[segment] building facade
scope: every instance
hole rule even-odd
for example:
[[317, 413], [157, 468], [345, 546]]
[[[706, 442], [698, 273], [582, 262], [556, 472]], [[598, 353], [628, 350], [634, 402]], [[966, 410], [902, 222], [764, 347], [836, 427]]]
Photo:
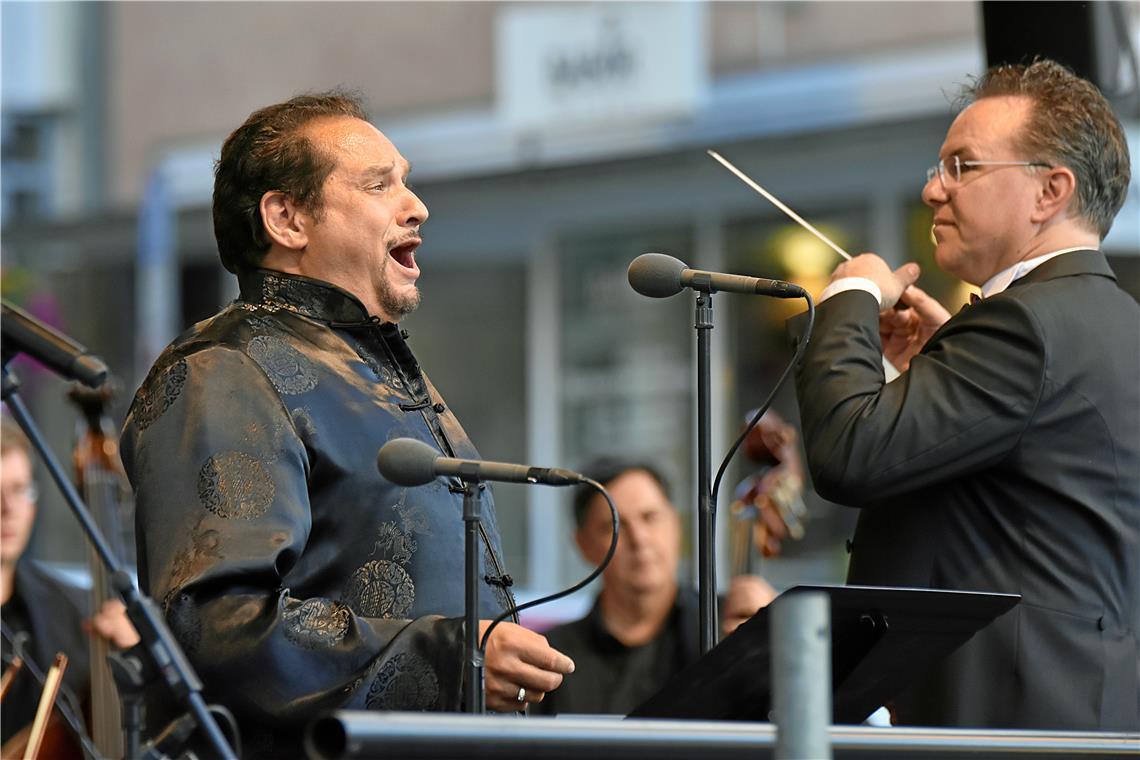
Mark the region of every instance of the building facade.
[[[817, 295], [838, 258], [712, 160], [705, 149], [718, 150], [850, 252], [876, 251], [892, 262], [921, 261], [932, 292], [952, 305], [965, 290], [935, 273], [920, 190], [951, 118], [956, 86], [984, 69], [979, 7], [971, 3], [224, 3], [4, 4], [4, 297], [50, 297], [62, 325], [103, 356], [132, 389], [166, 340], [233, 297], [236, 287], [217, 263], [209, 212], [213, 162], [224, 136], [254, 109], [302, 91], [347, 86], [363, 93], [374, 121], [415, 165], [411, 181], [432, 212], [421, 251], [423, 307], [406, 322], [417, 354], [488, 459], [575, 467], [596, 453], [622, 451], [657, 459], [674, 475], [678, 507], [695, 514], [694, 330], [690, 296], [655, 301], [636, 295], [625, 282], [628, 263], [643, 251], [666, 252], [700, 268], [793, 279]], [[762, 402], [790, 357], [781, 324], [802, 305], [720, 294], [715, 299], [713, 457], [724, 454], [746, 411]], [[495, 488], [510, 568], [528, 595], [567, 584], [584, 570], [571, 547], [566, 493], [507, 485]], [[850, 513], [814, 499], [806, 539], [761, 569], [778, 585], [842, 579]], [[33, 28], [55, 40], [49, 62], [59, 74], [53, 88], [9, 84], [32, 67], [9, 63], [9, 39], [28, 39]], [[1128, 204], [1106, 245], [1128, 287], [1137, 292], [1140, 215], [1135, 180]], [[57, 514], [36, 541], [42, 555], [65, 561], [79, 541], [67, 515]], [[58, 403], [52, 380], [36, 378], [35, 405], [65, 446], [71, 414]], [[732, 487], [748, 470], [739, 463], [730, 469], [720, 500], [722, 534]], [[37, 131], [51, 158], [27, 161], [26, 136]], [[794, 400], [787, 387], [775, 407], [794, 419]], [[1136, 124], [1128, 123], [1136, 160]]]

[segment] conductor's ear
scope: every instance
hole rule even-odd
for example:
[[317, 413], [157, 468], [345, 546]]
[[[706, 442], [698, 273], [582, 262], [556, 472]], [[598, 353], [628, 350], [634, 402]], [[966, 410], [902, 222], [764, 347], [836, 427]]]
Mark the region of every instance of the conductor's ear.
[[284, 248], [295, 251], [303, 250], [308, 245], [307, 230], [312, 218], [307, 213], [282, 191], [268, 191], [261, 198], [259, 207], [262, 223], [266, 233], [272, 242]]
[[1069, 212], [1076, 193], [1076, 179], [1074, 173], [1068, 167], [1058, 166], [1042, 172], [1040, 189], [1037, 195], [1035, 207], [1033, 211], [1032, 221], [1039, 223], [1044, 223], [1056, 217], [1064, 218], [1065, 214]]

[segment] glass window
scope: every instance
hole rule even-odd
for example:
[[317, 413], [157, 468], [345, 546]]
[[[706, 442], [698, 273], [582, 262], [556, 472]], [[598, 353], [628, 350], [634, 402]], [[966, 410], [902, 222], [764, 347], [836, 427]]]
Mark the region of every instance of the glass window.
[[[691, 515], [695, 499], [690, 471], [693, 454], [693, 320], [691, 295], [685, 293], [666, 299], [652, 299], [637, 294], [628, 284], [627, 267], [640, 254], [653, 250], [690, 260], [693, 234], [686, 228], [665, 228], [586, 235], [565, 239], [560, 247], [562, 414], [562, 459], [569, 467], [580, 467], [597, 455], [616, 454], [648, 459], [661, 465], [672, 481], [674, 502], [683, 515]], [[568, 543], [571, 519], [566, 515]]]
[[[524, 353], [525, 339], [525, 271], [523, 263], [481, 262], [477, 264], [435, 264], [421, 278], [422, 306], [404, 322], [410, 334], [409, 342], [417, 358], [478, 449], [482, 457], [493, 461], [525, 462], [527, 432]], [[507, 484], [493, 484], [495, 503], [508, 571], [520, 586], [528, 585], [526, 487]]]
[[4, 221], [6, 225], [16, 221], [34, 219], [49, 214], [53, 209], [51, 192], [56, 162], [52, 142], [55, 135], [58, 119], [48, 115], [5, 112], [0, 146], [4, 164], [0, 185]]

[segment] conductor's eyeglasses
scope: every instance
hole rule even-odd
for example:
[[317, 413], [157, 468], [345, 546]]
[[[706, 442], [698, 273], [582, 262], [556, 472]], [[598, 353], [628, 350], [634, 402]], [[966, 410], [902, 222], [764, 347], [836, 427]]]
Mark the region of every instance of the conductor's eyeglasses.
[[946, 159], [940, 159], [937, 164], [927, 169], [926, 176], [928, 183], [937, 175], [944, 190], [950, 190], [962, 184], [962, 175], [970, 169], [979, 166], [1018, 166], [1052, 168], [1052, 164], [1036, 161], [1005, 161], [983, 160], [962, 160], [956, 155]]

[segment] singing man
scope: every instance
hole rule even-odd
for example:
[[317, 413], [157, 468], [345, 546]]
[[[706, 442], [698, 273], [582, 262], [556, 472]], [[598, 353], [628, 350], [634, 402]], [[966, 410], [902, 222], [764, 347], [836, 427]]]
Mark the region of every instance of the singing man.
[[[305, 722], [331, 709], [459, 710], [462, 693], [464, 534], [459, 483], [439, 479], [423, 487], [403, 488], [382, 479], [374, 464], [379, 447], [393, 437], [414, 437], [455, 458], [480, 457], [457, 420], [418, 364], [399, 321], [420, 302], [418, 257], [428, 210], [408, 185], [409, 162], [367, 119], [359, 101], [341, 92], [297, 97], [255, 112], [225, 140], [216, 169], [212, 217], [221, 261], [239, 280], [241, 296], [231, 305], [185, 332], [161, 355], [135, 398], [123, 435], [123, 460], [137, 493], [140, 583], [162, 606], [173, 630], [204, 683], [206, 700], [224, 703], [239, 718], [247, 756], [276, 758], [301, 754]], [[493, 711], [516, 711], [556, 688], [574, 664], [537, 634], [508, 623], [491, 634], [486, 659], [486, 704]], [[514, 605], [489, 492], [483, 507], [481, 615], [488, 620]]]

